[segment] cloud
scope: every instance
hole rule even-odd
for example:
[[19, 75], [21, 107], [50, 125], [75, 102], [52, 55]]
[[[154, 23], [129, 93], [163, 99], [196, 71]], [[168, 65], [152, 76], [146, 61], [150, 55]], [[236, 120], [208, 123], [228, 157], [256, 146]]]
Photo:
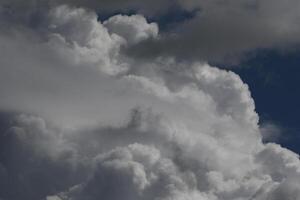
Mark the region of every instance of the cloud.
[[187, 1], [179, 1], [181, 9], [196, 13], [194, 17], [177, 24], [170, 30], [164, 33], [160, 40], [152, 41], [147, 41], [131, 49], [130, 54], [140, 56], [152, 58], [161, 55], [176, 55], [178, 58], [186, 60], [199, 60], [222, 64], [226, 63], [235, 64], [241, 60], [246, 59], [258, 50], [270, 50], [287, 51], [297, 49], [300, 41], [298, 24], [299, 18], [298, 10], [300, 5], [298, 1], [290, 0], [287, 2], [266, 0], [254, 1], [221, 1], [217, 0], [209, 1], [197, 1], [189, 0]]
[[125, 16], [119, 15], [115, 15], [104, 22], [104, 26], [111, 32], [116, 34], [124, 38], [128, 43], [133, 44], [140, 42], [149, 38], [153, 38], [157, 37], [158, 33], [158, 27], [156, 23], [152, 23], [148, 24], [146, 20], [143, 16], [139, 15]]
[[[1, 198], [6, 199], [41, 199], [53, 192], [57, 192], [66, 188], [71, 184], [76, 184], [81, 179], [84, 172], [83, 165], [76, 167], [74, 161], [74, 155], [71, 148], [60, 138], [60, 132], [53, 128], [42, 119], [34, 116], [26, 115], [22, 114], [8, 119], [7, 120], [11, 121], [10, 125], [6, 127], [0, 136], [1, 142], [1, 154], [0, 158], [1, 168], [0, 174], [1, 178], [0, 183], [1, 187], [0, 194]], [[75, 172], [81, 167], [80, 174]]]
[[162, 55], [152, 60], [136, 59], [125, 53], [126, 49], [161, 37], [155, 23], [150, 23], [141, 15], [115, 15], [103, 22], [98, 21], [97, 16], [93, 11], [64, 5], [44, 9], [38, 28], [8, 20], [10, 29], [0, 34], [1, 55], [0, 84], [1, 95], [0, 109], [12, 114], [0, 118], [4, 128], [1, 132], [0, 177], [0, 198], [7, 199], [88, 200], [99, 199], [155, 199], [162, 200], [179, 199], [227, 200], [240, 199], [281, 199], [286, 196], [299, 200], [300, 161], [298, 155], [275, 144], [263, 144], [254, 103], [247, 85], [234, 73], [211, 66], [203, 62], [178, 61], [177, 57]]
[[[253, 152], [232, 151], [233, 146], [223, 146], [218, 136], [208, 138], [206, 134], [200, 134], [198, 138], [194, 135], [181, 136], [184, 132], [178, 128], [178, 135], [169, 135], [175, 132], [163, 126], [171, 126], [164, 119], [158, 118], [150, 111], [134, 111], [128, 124], [122, 127], [118, 127], [87, 129], [68, 133], [60, 131], [56, 128], [48, 128], [44, 121], [38, 117], [20, 115], [17, 119], [16, 124], [9, 134], [17, 136], [15, 140], [26, 147], [25, 155], [31, 155], [32, 162], [23, 164], [21, 169], [16, 167], [17, 173], [28, 174], [24, 177], [27, 184], [29, 180], [37, 174], [51, 173], [53, 177], [40, 177], [47, 182], [38, 186], [33, 182], [28, 185], [35, 189], [35, 195], [43, 195], [39, 188], [46, 187], [47, 199], [97, 199], [101, 198], [112, 199], [120, 198], [141, 199], [246, 199], [259, 199], [278, 198], [288, 195], [299, 199], [299, 176], [300, 162], [297, 155], [275, 144], [259, 145], [260, 147]], [[35, 168], [32, 172], [27, 166], [38, 167], [32, 163], [39, 163], [44, 162], [47, 167], [41, 172]], [[22, 191], [21, 195], [26, 198], [36, 198], [28, 195], [27, 191]], [[69, 172], [63, 175], [56, 169], [57, 165], [61, 166], [64, 173]], [[41, 134], [45, 134], [47, 143], [43, 143]], [[49, 147], [55, 149], [55, 158]], [[226, 152], [235, 154], [234, 158], [229, 156]], [[55, 180], [60, 181], [60, 185], [55, 185]], [[208, 151], [211, 147], [210, 154], [199, 151]], [[228, 162], [226, 167], [222, 157]], [[14, 151], [19, 154], [25, 150]], [[17, 154], [10, 154], [14, 159]], [[69, 182], [69, 178], [73, 178], [73, 182]], [[36, 148], [38, 155], [33, 153]], [[53, 186], [47, 188], [47, 183]], [[18, 163], [23, 159], [17, 159]], [[206, 139], [205, 144], [201, 142]], [[189, 139], [193, 140], [194, 145]], [[230, 169], [226, 169], [227, 165]]]
[[275, 124], [276, 123], [269, 122], [265, 122], [260, 125], [260, 131], [264, 141], [268, 141], [268, 142], [272, 141], [274, 142], [278, 141], [278, 140], [282, 135], [282, 128]]
[[[109, 1], [99, 1], [93, 0], [83, 1], [71, 0], [39, 1], [33, 0], [24, 2], [17, 0], [10, 1], [2, 0], [2, 18], [6, 21], [25, 23], [29, 26], [36, 28], [43, 23], [43, 15], [48, 9], [61, 4], [67, 4], [76, 7], [83, 7], [89, 10], [94, 10], [102, 15], [109, 16], [119, 12], [128, 13], [136, 13], [140, 15], [144, 15], [162, 22], [161, 27], [166, 23], [169, 28], [157, 39], [144, 40], [142, 43], [137, 43], [126, 52], [137, 59], [145, 58], [152, 59], [161, 56], [174, 56], [178, 59], [189, 61], [209, 61], [210, 63], [225, 64], [235, 64], [254, 55], [256, 51], [262, 50], [293, 51], [299, 47], [299, 16], [298, 12], [300, 4], [297, 0], [289, 0], [285, 2], [278, 0], [273, 1], [269, 0], [262, 0], [258, 1], [244, 0], [240, 2], [216, 0], [208, 1], [180, 0], [172, 1], [168, 0], [156, 1], [143, 1], [129, 0], [121, 1], [117, 0]], [[168, 15], [172, 9], [191, 14], [193, 16], [185, 19], [177, 23], [168, 23]], [[123, 34], [129, 30], [125, 31], [123, 26]], [[123, 17], [123, 22], [127, 20]], [[116, 24], [116, 15], [114, 20]], [[9, 27], [7, 23], [4, 26]]]

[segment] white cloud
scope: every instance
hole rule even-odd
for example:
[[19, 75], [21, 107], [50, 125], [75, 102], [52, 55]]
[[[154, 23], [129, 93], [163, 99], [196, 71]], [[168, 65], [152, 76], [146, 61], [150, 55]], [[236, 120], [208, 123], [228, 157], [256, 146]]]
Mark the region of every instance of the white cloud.
[[[299, 199], [300, 162], [298, 155], [275, 144], [263, 144], [258, 123], [258, 117], [248, 88], [236, 74], [201, 63], [178, 62], [173, 58], [162, 56], [151, 61], [136, 60], [123, 54], [121, 50], [123, 45], [142, 42], [149, 37], [159, 37], [156, 24], [150, 24], [141, 16], [125, 16], [119, 15], [111, 18], [103, 24], [97, 20], [96, 14], [81, 8], [71, 8], [67, 6], [60, 6], [45, 13], [45, 20], [39, 31], [28, 27], [14, 27], [10, 35], [0, 34], [0, 44], [6, 48], [1, 50], [0, 89], [3, 96], [0, 101], [0, 108], [18, 112], [33, 113], [39, 116], [20, 115], [6, 134], [1, 134], [1, 140], [17, 147], [14, 151], [10, 151], [11, 145], [0, 147], [13, 159], [8, 161], [0, 157], [4, 169], [11, 166], [12, 183], [4, 189], [15, 193], [13, 185], [20, 191], [17, 197], [0, 190], [0, 195], [5, 193], [8, 199], [35, 199], [47, 198], [47, 200], [106, 199], [150, 199], [169, 200], [174, 199], [205, 200], [280, 199], [284, 196], [290, 195], [292, 199]], [[26, 178], [24, 182], [12, 175], [16, 173]], [[35, 181], [33, 177], [41, 177], [41, 181]], [[1, 185], [9, 179], [0, 180]], [[22, 190], [26, 184], [27, 190]]]
[[157, 24], [153, 23], [147, 23], [146, 19], [143, 16], [139, 15], [126, 16], [122, 15], [115, 15], [103, 23], [106, 28], [112, 33], [118, 34], [120, 36], [124, 38], [130, 44], [132, 44], [137, 43], [150, 38], [154, 38], [157, 37], [158, 33], [158, 28]]
[[101, 23], [97, 21], [97, 16], [95, 13], [87, 11], [83, 9], [72, 9], [67, 6], [60, 6], [51, 10], [49, 14], [49, 36], [50, 38], [49, 45], [57, 51], [59, 49], [58, 55], [69, 57], [69, 58], [73, 65], [89, 65], [100, 69], [109, 74], [116, 74], [126, 70], [126, 67], [119, 63], [119, 55], [120, 47], [123, 43], [122, 39], [116, 35], [107, 33], [109, 32]]

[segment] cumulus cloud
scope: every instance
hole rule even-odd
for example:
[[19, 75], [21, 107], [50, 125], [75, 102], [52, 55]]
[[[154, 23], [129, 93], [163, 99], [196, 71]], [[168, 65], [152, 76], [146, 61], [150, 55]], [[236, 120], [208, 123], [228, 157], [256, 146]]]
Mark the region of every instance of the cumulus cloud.
[[[90, 10], [94, 10], [98, 13], [109, 16], [119, 12], [128, 13], [136, 13], [141, 15], [145, 15], [162, 22], [160, 25], [170, 27], [166, 31], [162, 33], [160, 38], [155, 40], [146, 40], [142, 43], [138, 43], [128, 50], [128, 54], [135, 57], [135, 59], [146, 58], [152, 59], [162, 55], [171, 56], [188, 61], [208, 61], [212, 63], [225, 64], [234, 64], [253, 55], [258, 50], [270, 50], [287, 51], [299, 48], [299, 1], [295, 0], [290, 0], [283, 2], [279, 0], [272, 1], [268, 0], [250, 1], [252, 0], [232, 1], [213, 0], [208, 2], [201, 0], [177, 0], [173, 1], [167, 0], [156, 1], [130, 0], [121, 1], [119, 0], [105, 1], [89, 0], [85, 1], [69, 0], [40, 1], [32, 0], [26, 2], [17, 0], [10, 1], [6, 0], [1, 0], [2, 18], [9, 21], [26, 23], [32, 27], [36, 27], [43, 23], [43, 15], [49, 8], [54, 7], [63, 3], [78, 7], [84, 7]], [[192, 17], [186, 17], [182, 16], [182, 22], [168, 24], [168, 16], [173, 8], [180, 14], [187, 13]], [[124, 34], [131, 35], [129, 31], [118, 25], [118, 32]], [[123, 16], [122, 23], [129, 23], [134, 21], [132, 17], [130, 21]], [[155, 28], [145, 34], [149, 36], [155, 34]], [[114, 25], [118, 20], [116, 15], [114, 19]], [[143, 35], [143, 31], [141, 31], [139, 36]], [[144, 27], [141, 23], [138, 27]], [[135, 22], [136, 25], [141, 22]]]
[[[125, 53], [126, 49], [150, 40], [159, 40], [160, 37], [156, 23], [150, 23], [141, 15], [124, 16], [120, 15], [113, 16], [104, 22], [98, 21], [97, 16], [93, 11], [64, 5], [47, 8], [41, 13], [42, 17], [37, 27], [8, 20], [11, 29], [0, 33], [0, 41], [2, 58], [0, 72], [1, 110], [14, 114], [0, 116], [1, 132], [0, 149], [0, 198], [16, 200], [21, 199], [71, 200], [118, 199], [199, 200], [288, 199], [299, 199], [300, 162], [298, 155], [275, 144], [263, 144], [254, 103], [247, 85], [242, 82], [237, 74], [208, 65], [204, 62], [179, 62], [176, 57], [163, 55], [152, 60], [136, 59]], [[193, 4], [185, 6], [189, 9]]]
[[158, 33], [158, 27], [156, 23], [152, 23], [148, 24], [146, 20], [143, 16], [139, 15], [126, 16], [118, 15], [117, 15], [110, 18], [106, 21], [104, 22], [104, 26], [111, 32], [116, 34], [124, 38], [128, 43], [133, 44], [140, 42], [149, 38], [153, 38], [157, 37]]

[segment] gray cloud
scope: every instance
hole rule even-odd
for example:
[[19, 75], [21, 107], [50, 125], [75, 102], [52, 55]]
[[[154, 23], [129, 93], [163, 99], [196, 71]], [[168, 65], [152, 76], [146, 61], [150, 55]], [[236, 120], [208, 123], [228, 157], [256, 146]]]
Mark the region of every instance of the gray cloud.
[[[41, 199], [50, 193], [55, 193], [68, 188], [70, 184], [75, 184], [82, 180], [82, 176], [84, 175], [84, 165], [80, 164], [76, 167], [73, 161], [74, 157], [70, 148], [63, 144], [59, 137], [59, 132], [53, 128], [48, 128], [49, 124], [46, 125], [44, 121], [40, 118], [26, 115], [8, 117], [7, 120], [10, 121], [9, 125], [4, 128], [0, 135], [1, 143], [0, 149], [1, 149], [0, 163], [1, 168], [0, 173], [1, 178], [0, 183], [1, 187], [0, 194], [1, 198], [6, 199]], [[79, 168], [81, 173], [77, 173]]]
[[161, 56], [174, 56], [178, 59], [182, 59], [186, 61], [208, 61], [221, 64], [227, 63], [234, 64], [255, 54], [256, 50], [265, 50], [292, 51], [299, 47], [299, 3], [297, 0], [279, 1], [263, 0], [257, 1], [245, 0], [237, 2], [217, 0], [209, 1], [197, 1], [189, 0], [185, 1], [177, 0], [172, 2], [168, 0], [158, 1], [137, 1], [133, 0], [127, 1], [97, 1], [93, 0], [83, 1], [45, 1], [35, 1], [25, 2], [16, 0], [12, 1], [6, 1], [2, 1], [3, 18], [8, 19], [15, 22], [20, 21], [33, 27], [37, 27], [43, 23], [43, 13], [50, 8], [63, 3], [78, 7], [84, 7], [102, 14], [108, 14], [118, 12], [134, 12], [159, 19], [165, 15], [167, 15], [171, 8], [175, 8], [181, 11], [195, 13], [195, 16], [174, 24], [158, 38], [147, 40], [137, 44], [125, 51], [136, 59], [145, 58], [152, 59]]
[[274, 123], [270, 122], [265, 122], [260, 125], [260, 131], [262, 135], [264, 141], [273, 141], [275, 142], [278, 141], [283, 135], [282, 131], [283, 132], [282, 128]]
[[[17, 20], [5, 20], [11, 27], [0, 34], [1, 55], [0, 66], [0, 89], [2, 97], [0, 101], [0, 109], [8, 112], [23, 113], [1, 118], [4, 127], [1, 131], [0, 184], [0, 198], [5, 199], [89, 200], [98, 199], [157, 199], [161, 200], [182, 199], [224, 200], [253, 199], [261, 200], [278, 199], [288, 195], [292, 199], [299, 199], [300, 162], [298, 155], [273, 143], [263, 144], [254, 103], [247, 85], [242, 82], [237, 74], [208, 65], [204, 62], [178, 61], [178, 57], [162, 55], [151, 60], [136, 59], [124, 53], [127, 49], [151, 40], [158, 40], [165, 35], [159, 35], [156, 23], [150, 23], [141, 15], [126, 16], [122, 15], [113, 16], [104, 22], [99, 22], [95, 13], [84, 8], [76, 8], [64, 5], [58, 6], [43, 9], [41, 21], [35, 27]], [[201, 6], [215, 7], [215, 3]], [[196, 5], [185, 5], [186, 10]]]
[[165, 33], [163, 37], [155, 41], [147, 41], [131, 49], [130, 54], [134, 55], [147, 57], [163, 55], [175, 55], [179, 58], [186, 59], [209, 61], [222, 64], [227, 63], [236, 63], [243, 59], [245, 59], [257, 50], [273, 50], [286, 51], [293, 50], [299, 46], [299, 11], [299, 1], [291, 0], [286, 2], [262, 0], [260, 1], [221, 1], [215, 0], [213, 1], [181, 1], [183, 8], [190, 10], [197, 9], [199, 10], [194, 18], [187, 20], [182, 23], [178, 24], [171, 30]]

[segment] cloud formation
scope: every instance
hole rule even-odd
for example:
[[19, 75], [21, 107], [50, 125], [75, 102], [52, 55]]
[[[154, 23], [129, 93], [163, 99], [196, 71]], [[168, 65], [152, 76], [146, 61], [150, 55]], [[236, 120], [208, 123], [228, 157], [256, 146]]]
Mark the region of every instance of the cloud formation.
[[[182, 16], [183, 20], [176, 23], [166, 24], [169, 28], [161, 34], [161, 37], [144, 41], [135, 45], [127, 50], [128, 54], [135, 57], [135, 59], [151, 59], [156, 58], [162, 55], [167, 56], [174, 56], [178, 59], [188, 61], [209, 61], [210, 63], [225, 64], [235, 64], [242, 60], [255, 55], [256, 51], [266, 50], [291, 51], [298, 49], [300, 40], [299, 35], [299, 12], [300, 5], [298, 0], [290, 0], [283, 2], [279, 0], [263, 0], [255, 1], [249, 0], [235, 1], [211, 0], [213, 1], [193, 0], [177, 0], [173, 1], [167, 0], [156, 1], [132, 0], [118, 1], [120, 0], [105, 1], [89, 0], [85, 1], [69, 0], [40, 1], [32, 0], [24, 2], [17, 0], [2, 0], [2, 18], [14, 21], [21, 21], [31, 26], [37, 26], [43, 22], [43, 14], [48, 9], [64, 3], [77, 7], [83, 7], [90, 10], [94, 10], [101, 15], [109, 16], [119, 12], [128, 13], [133, 12], [142, 15], [148, 16], [153, 19], [162, 20], [162, 27], [173, 9], [179, 13], [189, 13], [191, 17], [186, 17]], [[123, 16], [123, 22], [127, 20]], [[115, 16], [114, 23], [117, 21]], [[127, 31], [123, 30], [123, 34]]]
[[[0, 90], [3, 97], [0, 101], [0, 109], [13, 114], [1, 116], [0, 192], [0, 199], [15, 200], [21, 199], [72, 200], [116, 199], [171, 200], [233, 200], [300, 199], [300, 163], [298, 155], [274, 143], [262, 144], [261, 129], [258, 125], [258, 116], [247, 85], [233, 72], [219, 69], [202, 62], [179, 61], [174, 55], [162, 55], [151, 60], [136, 59], [125, 51], [143, 44], [148, 41], [160, 40], [164, 36], [159, 34], [157, 24], [148, 22], [142, 15], [115, 15], [103, 22], [99, 21], [96, 13], [85, 8], [77, 8], [67, 5], [44, 7], [41, 13], [41, 21], [34, 26], [24, 23], [26, 19], [11, 18], [12, 14], [7, 15], [5, 8], [1, 14], [6, 16], [0, 24], [10, 23], [9, 29], [0, 33], [1, 56], [0, 65]], [[206, 5], [184, 4], [185, 10], [200, 6], [215, 7], [214, 3]], [[27, 10], [19, 11], [20, 16], [28, 14]]]
[[133, 0], [123, 1], [116, 0], [110, 1], [98, 1], [94, 0], [84, 1], [73, 1], [64, 1], [76, 6], [82, 6], [96, 10], [100, 13], [114, 13], [118, 11], [128, 12], [133, 10], [140, 14], [158, 18], [168, 15], [171, 9], [192, 13], [194, 17], [189, 18], [180, 23], [174, 24], [171, 29], [165, 32], [160, 39], [147, 41], [132, 48], [129, 52], [132, 55], [136, 55], [137, 60], [141, 56], [145, 58], [152, 58], [161, 55], [174, 55], [180, 59], [208, 61], [216, 63], [235, 63], [252, 55], [258, 50], [272, 50], [287, 51], [299, 47], [299, 9], [300, 5], [298, 0], [290, 0], [283, 2], [279, 0], [265, 0], [253, 1], [249, 0], [235, 1], [212, 0], [212, 1], [177, 0], [172, 2], [168, 0], [156, 1], [150, 1], [146, 0], [138, 1]]
[[181, 9], [195, 13], [193, 18], [185, 20], [184, 22], [177, 24], [171, 30], [164, 33], [161, 39], [154, 41], [149, 41], [139, 45], [131, 49], [130, 53], [134, 55], [148, 57], [162, 55], [175, 55], [181, 59], [189, 59], [207, 61], [222, 64], [226, 63], [235, 64], [241, 60], [246, 59], [258, 50], [270, 50], [289, 51], [299, 47], [300, 38], [299, 37], [299, 11], [300, 5], [298, 1], [290, 0], [286, 2], [265, 0], [255, 1], [248, 0], [238, 1], [222, 1], [218, 0], [208, 1], [195, 1], [189, 0], [187, 1], [179, 1], [179, 5], [181, 5]]

